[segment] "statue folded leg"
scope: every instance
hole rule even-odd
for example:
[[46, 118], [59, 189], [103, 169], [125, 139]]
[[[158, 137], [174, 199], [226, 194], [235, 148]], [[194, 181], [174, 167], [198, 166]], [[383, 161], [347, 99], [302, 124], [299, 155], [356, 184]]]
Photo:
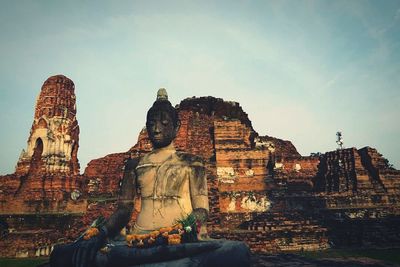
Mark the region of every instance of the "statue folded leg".
[[50, 266], [55, 267], [69, 267], [73, 266], [73, 264], [72, 260], [74, 252], [79, 245], [78, 243], [69, 243], [71, 244], [60, 245], [56, 245], [53, 250], [50, 257]]
[[162, 267], [185, 266], [189, 267], [212, 266], [221, 267], [225, 266], [234, 267], [243, 267], [250, 266], [250, 252], [248, 248], [243, 242], [223, 240], [215, 240], [211, 241], [206, 241], [195, 243], [189, 243], [171, 246], [161, 246], [145, 249], [137, 249], [124, 246], [113, 246], [107, 254], [98, 253], [96, 257], [96, 267], [131, 267], [135, 266], [150, 267]]

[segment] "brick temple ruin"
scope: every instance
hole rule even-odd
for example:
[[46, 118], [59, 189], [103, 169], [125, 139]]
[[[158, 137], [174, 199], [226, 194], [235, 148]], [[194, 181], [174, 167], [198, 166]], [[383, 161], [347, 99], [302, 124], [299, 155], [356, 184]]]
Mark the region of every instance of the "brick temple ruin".
[[[220, 237], [245, 241], [253, 251], [266, 252], [317, 250], [333, 247], [387, 247], [400, 245], [400, 171], [393, 169], [385, 158], [371, 147], [342, 149], [311, 156], [301, 156], [291, 142], [268, 136], [260, 136], [253, 128], [250, 120], [239, 104], [212, 97], [186, 98], [177, 107], [182, 124], [175, 142], [176, 149], [202, 156], [206, 161], [209, 188], [210, 214], [208, 228], [213, 237]], [[91, 161], [81, 176], [76, 152], [79, 146], [79, 128], [76, 116], [74, 85], [72, 81], [64, 76], [58, 75], [49, 78], [44, 84], [37, 100], [33, 124], [28, 140], [27, 149], [22, 152], [14, 174], [0, 176], [0, 224], [1, 230], [0, 249], [2, 257], [20, 257], [48, 255], [55, 244], [73, 240], [99, 215], [109, 216], [116, 207], [116, 200], [125, 162], [128, 158], [141, 156], [152, 149], [145, 128], [139, 134], [138, 141], [129, 151], [111, 154]], [[140, 204], [137, 200], [131, 220], [135, 220]]]

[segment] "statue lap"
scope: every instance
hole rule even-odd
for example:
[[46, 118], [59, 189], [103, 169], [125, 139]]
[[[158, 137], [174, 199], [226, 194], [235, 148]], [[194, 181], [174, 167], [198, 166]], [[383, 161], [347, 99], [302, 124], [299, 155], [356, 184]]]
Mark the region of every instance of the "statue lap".
[[[238, 241], [222, 240], [214, 240], [210, 241], [203, 241], [195, 243], [190, 243], [172, 246], [162, 246], [150, 249], [133, 249], [126, 246], [115, 247], [111, 248], [110, 252], [106, 254], [98, 253], [96, 257], [96, 267], [109, 267], [113, 266], [118, 267], [172, 267], [176, 266], [195, 267], [205, 266], [208, 267], [216, 266], [221, 267], [225, 266], [234, 267], [243, 267], [250, 266], [250, 251], [246, 244]], [[147, 256], [145, 250], [149, 250]], [[140, 252], [140, 256], [135, 252]], [[211, 246], [215, 248], [210, 250]], [[193, 254], [190, 256], [186, 255]], [[201, 248], [204, 244], [205, 246]]]
[[[144, 249], [137, 249], [122, 245], [118, 246], [112, 247], [108, 253], [98, 252], [96, 256], [96, 267], [172, 267], [176, 266], [195, 267], [205, 266], [210, 267], [214, 266], [219, 267], [227, 266], [232, 267], [243, 267], [250, 266], [250, 251], [246, 244], [240, 241], [222, 240], [213, 240], [211, 241], [203, 241], [195, 243], [188, 243], [180, 245], [170, 246], [161, 246]], [[72, 243], [68, 244], [55, 246], [50, 262], [51, 266], [64, 267], [68, 267], [73, 266], [72, 261], [72, 256], [75, 249], [80, 243]]]

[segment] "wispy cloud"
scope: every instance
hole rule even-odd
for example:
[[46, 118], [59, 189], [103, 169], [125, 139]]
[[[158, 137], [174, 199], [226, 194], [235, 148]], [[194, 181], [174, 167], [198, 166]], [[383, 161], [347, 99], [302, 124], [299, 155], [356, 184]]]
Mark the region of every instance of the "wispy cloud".
[[[185, 97], [211, 95], [240, 102], [260, 133], [292, 140], [303, 154], [332, 149], [331, 139], [338, 127], [343, 130], [348, 144], [358, 145], [361, 139], [379, 147], [396, 164], [400, 166], [400, 157], [397, 139], [393, 137], [399, 130], [400, 125], [393, 123], [390, 127], [388, 122], [400, 113], [398, 104], [400, 78], [399, 34], [400, 8], [384, 3], [349, 1], [314, 1], [238, 2], [229, 5], [223, 2], [162, 2], [158, 4], [126, 1], [122, 6], [106, 2], [96, 5], [84, 4], [76, 11], [73, 4], [44, 5], [33, 3], [24, 11], [21, 4], [15, 3], [16, 9], [8, 9], [7, 23], [2, 24], [5, 39], [0, 45], [0, 78], [7, 97], [4, 101], [18, 107], [18, 114], [25, 114], [26, 125], [16, 129], [9, 121], [22, 121], [4, 105], [0, 105], [3, 113], [13, 117], [8, 120], [0, 119], [3, 126], [1, 147], [6, 151], [24, 148], [33, 114], [34, 96], [38, 94], [42, 82], [51, 74], [62, 73], [73, 79], [76, 85], [78, 117], [81, 128], [81, 142], [79, 155], [83, 167], [88, 160], [113, 152], [122, 151], [133, 145], [144, 122], [144, 114], [153, 101], [157, 87], [167, 87], [174, 105]], [[1, 168], [13, 169], [16, 158], [9, 159], [2, 155]], [[374, 130], [384, 112], [388, 114], [379, 130], [386, 139], [380, 140]], [[26, 134], [16, 142], [12, 131]], [[71, 11], [67, 14], [57, 14], [57, 10]], [[23, 28], [30, 33], [25, 34], [18, 28]]]

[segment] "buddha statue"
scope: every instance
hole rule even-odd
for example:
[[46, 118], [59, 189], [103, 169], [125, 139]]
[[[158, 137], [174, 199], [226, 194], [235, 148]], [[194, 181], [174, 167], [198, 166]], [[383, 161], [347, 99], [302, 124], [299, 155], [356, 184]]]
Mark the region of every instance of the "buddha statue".
[[[187, 153], [176, 151], [173, 142], [179, 129], [180, 124], [177, 112], [168, 100], [168, 96], [165, 89], [160, 89], [157, 94], [157, 99], [147, 113], [146, 126], [149, 138], [153, 146], [153, 150], [140, 158], [128, 160], [125, 166], [118, 203], [118, 208], [94, 236], [87, 240], [80, 240], [74, 243], [55, 247], [50, 258], [50, 267], [57, 267], [71, 266], [76, 267], [94, 266], [99, 267], [113, 266], [117, 267], [140, 266], [237, 266], [250, 266], [250, 253], [248, 248], [243, 242], [209, 239], [206, 226], [209, 209], [206, 173], [203, 161], [200, 157]], [[194, 227], [187, 229], [173, 228], [180, 233], [193, 231], [194, 237], [190, 242], [181, 242], [178, 234], [178, 243], [163, 243], [161, 238], [156, 237], [148, 239], [146, 246], [127, 246], [126, 238], [121, 238], [120, 232], [129, 222], [134, 205], [133, 200], [140, 189], [141, 209], [131, 231], [130, 236], [151, 236], [163, 231], [170, 231], [178, 222], [190, 217], [195, 221]]]

